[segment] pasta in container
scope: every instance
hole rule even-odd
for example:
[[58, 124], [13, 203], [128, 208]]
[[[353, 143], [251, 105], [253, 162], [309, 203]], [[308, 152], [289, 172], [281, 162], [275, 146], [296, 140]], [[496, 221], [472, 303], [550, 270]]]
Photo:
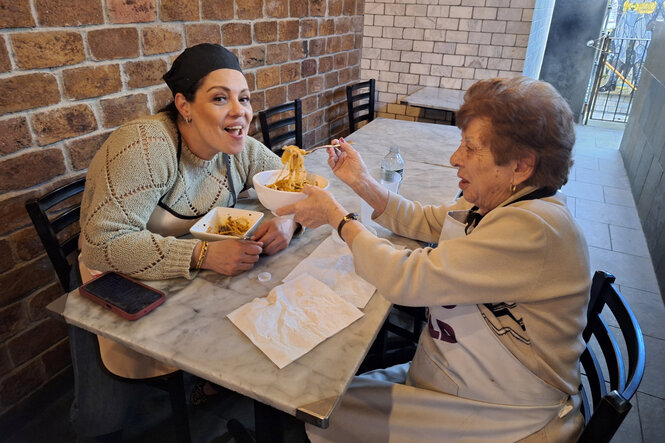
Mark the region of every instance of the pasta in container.
[[309, 180], [307, 172], [304, 163], [305, 150], [301, 149], [294, 145], [290, 145], [283, 148], [284, 152], [282, 158], [284, 165], [280, 173], [272, 184], [265, 185], [269, 188], [289, 192], [301, 192], [305, 184], [315, 185], [316, 183]]

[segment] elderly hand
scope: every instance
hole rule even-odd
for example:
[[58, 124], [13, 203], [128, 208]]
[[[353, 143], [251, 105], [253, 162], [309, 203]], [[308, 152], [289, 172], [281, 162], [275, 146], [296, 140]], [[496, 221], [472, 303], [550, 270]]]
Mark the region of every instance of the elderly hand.
[[347, 212], [332, 196], [329, 192], [315, 186], [305, 185], [302, 192], [308, 195], [308, 197], [293, 204], [278, 208], [276, 212], [278, 215], [295, 214], [295, 221], [309, 228], [315, 228], [325, 224], [336, 226]]
[[231, 239], [214, 242], [209, 242], [208, 251], [202, 266], [203, 269], [209, 269], [221, 274], [231, 276], [239, 274], [244, 271], [251, 270], [259, 259], [259, 255], [263, 250], [263, 243], [249, 240], [240, 240]]
[[370, 174], [359, 153], [341, 138], [338, 140], [332, 140], [333, 144], [340, 144], [339, 149], [331, 148], [326, 149], [329, 155], [328, 163], [335, 175], [348, 185], [353, 189], [355, 184], [368, 178]]
[[260, 225], [252, 238], [252, 239], [263, 243], [263, 252], [269, 255], [272, 255], [286, 248], [289, 244], [297, 225], [293, 219], [282, 217], [276, 217]]

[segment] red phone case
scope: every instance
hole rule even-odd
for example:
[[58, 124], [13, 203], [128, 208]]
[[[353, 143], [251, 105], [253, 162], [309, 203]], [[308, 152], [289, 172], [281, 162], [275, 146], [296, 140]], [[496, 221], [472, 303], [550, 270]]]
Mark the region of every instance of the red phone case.
[[[141, 282], [118, 273], [110, 272], [105, 272], [79, 287], [79, 294], [102, 306], [129, 320], [136, 320], [146, 315], [164, 302], [166, 298], [164, 293]], [[136, 312], [132, 313], [128, 312], [115, 304], [110, 300], [106, 300], [91, 292], [88, 287], [98, 280], [105, 278], [110, 274], [112, 274], [132, 283], [140, 286], [153, 293], [158, 295], [158, 299]]]

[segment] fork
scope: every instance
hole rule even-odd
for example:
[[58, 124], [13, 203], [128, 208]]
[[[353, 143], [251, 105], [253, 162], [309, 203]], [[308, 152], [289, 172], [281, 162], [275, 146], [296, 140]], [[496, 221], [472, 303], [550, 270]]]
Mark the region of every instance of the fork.
[[[304, 153], [304, 155], [308, 155], [317, 150], [327, 148], [334, 148], [338, 149], [340, 145], [341, 144], [326, 144], [328, 145], [323, 145], [312, 148], [308, 150]], [[354, 143], [352, 141], [348, 141], [345, 143], [352, 144]]]

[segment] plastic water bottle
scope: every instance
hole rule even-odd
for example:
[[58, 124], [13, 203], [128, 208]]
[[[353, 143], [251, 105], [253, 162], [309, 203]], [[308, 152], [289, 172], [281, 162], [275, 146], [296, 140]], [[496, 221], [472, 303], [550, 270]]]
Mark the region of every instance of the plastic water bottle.
[[395, 173], [400, 174], [400, 183], [403, 178], [404, 170], [404, 161], [400, 153], [399, 147], [395, 146], [390, 146], [389, 151], [383, 159], [381, 163], [381, 179], [386, 182], [391, 182], [391, 176]]

